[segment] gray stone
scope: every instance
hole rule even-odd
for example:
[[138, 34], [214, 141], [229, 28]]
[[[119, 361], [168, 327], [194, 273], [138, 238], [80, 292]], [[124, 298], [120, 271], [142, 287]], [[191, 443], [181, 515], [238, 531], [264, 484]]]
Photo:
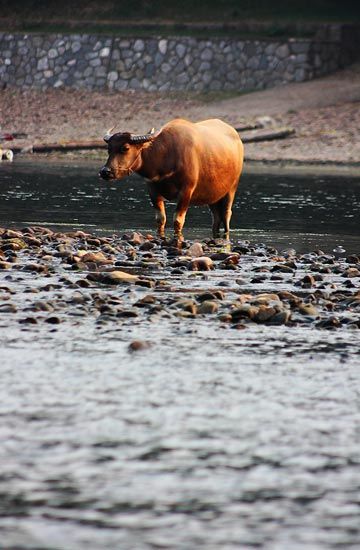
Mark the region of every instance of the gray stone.
[[[44, 70], [48, 69], [48, 61], [47, 57], [42, 57], [44, 58], [39, 59], [37, 65], [37, 69], [40, 70]], [[5, 59], [5, 65], [6, 63], [7, 59], [6, 61]]]
[[220, 91], [222, 88], [222, 82], [221, 82], [218, 80], [213, 80], [210, 84], [210, 90], [215, 91]]
[[310, 48], [310, 42], [308, 41], [294, 41], [290, 40], [289, 43], [291, 51], [296, 54], [304, 53], [304, 54], [308, 53], [308, 52]]
[[177, 84], [183, 85], [187, 83], [189, 79], [189, 78], [186, 72], [184, 72], [177, 76], [175, 82], [176, 80]]
[[151, 78], [155, 73], [155, 65], [152, 63], [150, 63], [146, 66], [145, 71], [145, 77], [147, 78]]
[[159, 87], [159, 91], [164, 92], [162, 91], [167, 91], [169, 90], [171, 86], [170, 87], [170, 82], [167, 82], [163, 84]]
[[[345, 54], [340, 52], [340, 46], [326, 35], [326, 42], [298, 39], [291, 39], [285, 42], [226, 39], [199, 40], [194, 37], [150, 38], [121, 39], [84, 34], [31, 36], [0, 33], [0, 44], [3, 62], [0, 66], [1, 81], [12, 85], [28, 87], [33, 84], [38, 88], [66, 86], [87, 89], [107, 87], [118, 90], [134, 87], [152, 91], [174, 89], [188, 90], [259, 89], [280, 84], [287, 81], [300, 81], [322, 75], [337, 69], [346, 59]], [[108, 64], [110, 54], [112, 63]]]
[[227, 74], [227, 76], [229, 81], [232, 82], [236, 82], [239, 78], [239, 72], [237, 71], [232, 71]]
[[289, 48], [287, 44], [282, 44], [284, 45], [279, 46], [276, 51], [276, 55], [281, 59], [285, 59], [289, 54]]
[[208, 61], [204, 61], [200, 64], [199, 69], [200, 72], [206, 71], [210, 69], [211, 69], [211, 65]]
[[144, 45], [144, 41], [139, 39], [135, 41], [134, 46], [133, 48], [135, 52], [141, 52], [143, 51], [145, 46]]
[[184, 57], [186, 51], [186, 47], [184, 44], [180, 43], [178, 43], [175, 48], [176, 53], [177, 55], [180, 59]]
[[93, 67], [97, 67], [101, 65], [101, 62], [99, 58], [94, 59], [90, 60], [89, 65]]
[[105, 77], [106, 75], [106, 68], [102, 66], [98, 66], [100, 67], [96, 67], [94, 73], [96, 78], [97, 77]]
[[201, 60], [206, 61], [211, 61], [213, 57], [213, 51], [209, 48], [205, 48], [202, 52], [200, 56]]
[[202, 76], [202, 80], [205, 84], [209, 84], [211, 82], [213, 75], [211, 71], [206, 71]]
[[298, 82], [304, 81], [306, 78], [306, 72], [304, 68], [300, 68], [295, 71], [295, 80]]
[[159, 39], [158, 48], [160, 53], [164, 55], [168, 52], [167, 51], [168, 41], [165, 39], [161, 39], [160, 41]]
[[170, 67], [169, 63], [163, 63], [160, 68], [162, 72], [166, 74], [170, 72], [171, 70], [171, 65]]
[[109, 47], [105, 47], [101, 49], [99, 55], [101, 58], [105, 58], [109, 56], [110, 54], [110, 49]]
[[81, 43], [77, 41], [76, 41], [71, 45], [71, 49], [73, 53], [78, 53], [76, 52], [80, 51], [81, 47]]
[[107, 77], [110, 82], [113, 82], [117, 80], [119, 76], [117, 71], [113, 71], [109, 72]]
[[116, 90], [122, 91], [128, 89], [128, 82], [124, 80], [117, 80], [119, 81], [115, 82], [114, 87]]
[[134, 78], [133, 77], [130, 81], [130, 88], [137, 90], [141, 89], [141, 84], [138, 79]]
[[187, 67], [191, 65], [193, 60], [192, 56], [190, 54], [186, 54], [184, 58], [184, 62]]
[[94, 59], [98, 57], [98, 53], [96, 52], [87, 52], [84, 57], [85, 57], [86, 60], [89, 60]]
[[97, 41], [94, 46], [93, 49], [95, 51], [99, 51], [102, 47], [102, 42], [98, 41]]

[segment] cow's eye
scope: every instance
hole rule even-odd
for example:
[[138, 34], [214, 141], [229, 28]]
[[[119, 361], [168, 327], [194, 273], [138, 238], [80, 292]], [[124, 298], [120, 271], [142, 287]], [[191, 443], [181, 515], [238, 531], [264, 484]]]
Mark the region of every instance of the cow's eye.
[[122, 153], [126, 153], [128, 151], [129, 147], [125, 145], [123, 147], [122, 145], [119, 149], [119, 152]]

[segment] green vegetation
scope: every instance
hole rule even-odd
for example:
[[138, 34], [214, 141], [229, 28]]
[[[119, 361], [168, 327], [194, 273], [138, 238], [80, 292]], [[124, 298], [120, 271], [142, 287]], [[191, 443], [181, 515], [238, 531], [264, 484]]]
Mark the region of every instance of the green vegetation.
[[13, 21], [14, 26], [30, 24], [32, 20], [41, 23], [60, 22], [67, 27], [76, 22], [93, 22], [94, 26], [101, 26], [103, 21], [112, 24], [129, 22], [182, 23], [210, 22], [219, 23], [240, 23], [246, 19], [251, 20], [286, 21], [294, 23], [301, 21], [322, 21], [329, 22], [338, 21], [355, 22], [360, 20], [360, 0], [315, 0], [308, 2], [301, 0], [225, 0], [201, 0], [197, 2], [190, 0], [139, 0], [135, 1], [123, 0], [79, 0], [75, 2], [71, 0], [17, 0], [10, 2], [0, 0], [1, 18]]

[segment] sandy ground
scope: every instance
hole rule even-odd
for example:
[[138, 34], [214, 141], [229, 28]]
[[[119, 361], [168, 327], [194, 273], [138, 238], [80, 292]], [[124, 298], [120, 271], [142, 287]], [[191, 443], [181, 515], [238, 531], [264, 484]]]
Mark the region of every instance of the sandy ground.
[[350, 164], [360, 163], [360, 63], [340, 72], [314, 81], [295, 84], [220, 100], [215, 98], [185, 93], [166, 94], [139, 92], [125, 92], [111, 93], [53, 89], [42, 92], [34, 90], [23, 91], [11, 88], [0, 91], [0, 130], [27, 133], [27, 138], [13, 142], [24, 146], [38, 142], [56, 142], [60, 141], [101, 138], [107, 128], [115, 125], [119, 131], [145, 132], [154, 126], [159, 128], [170, 119], [177, 117], [199, 120], [211, 117], [219, 117], [235, 126], [254, 121], [259, 117], [270, 117], [272, 125], [293, 127], [296, 131], [294, 136], [286, 139], [246, 145], [246, 160], [266, 161], [331, 162]]

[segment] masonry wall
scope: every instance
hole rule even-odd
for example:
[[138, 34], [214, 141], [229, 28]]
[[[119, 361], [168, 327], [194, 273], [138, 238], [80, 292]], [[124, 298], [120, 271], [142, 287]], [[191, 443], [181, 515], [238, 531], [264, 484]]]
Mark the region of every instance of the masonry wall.
[[212, 38], [207, 40], [188, 37], [154, 38], [122, 38], [99, 35], [77, 34], [14, 34], [0, 33], [0, 80], [2, 86], [9, 85], [25, 88], [65, 87], [101, 90], [113, 90], [142, 89], [152, 91], [183, 90], [201, 91], [262, 89], [293, 81], [300, 82], [331, 72], [346, 64], [347, 60], [340, 41], [295, 39], [285, 41], [251, 40]]

